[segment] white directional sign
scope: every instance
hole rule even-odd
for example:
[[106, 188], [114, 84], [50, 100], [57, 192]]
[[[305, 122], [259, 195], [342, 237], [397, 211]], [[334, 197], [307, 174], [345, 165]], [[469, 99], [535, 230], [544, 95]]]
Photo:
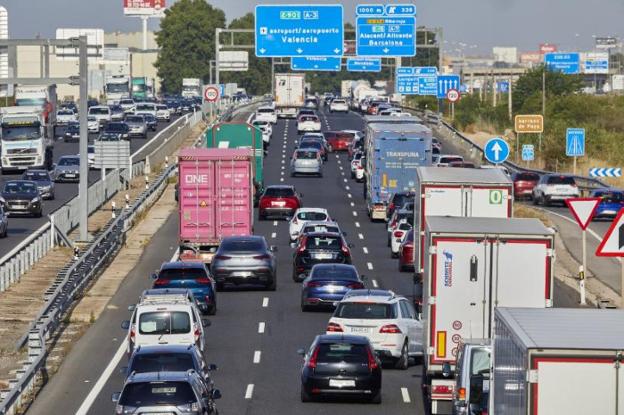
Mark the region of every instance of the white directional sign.
[[598, 256], [624, 257], [624, 209], [619, 211], [617, 216], [608, 230], [597, 249], [595, 254]]
[[589, 225], [594, 214], [601, 200], [600, 198], [570, 198], [565, 200], [565, 202], [570, 210], [573, 216], [581, 228], [581, 229], [585, 230]]

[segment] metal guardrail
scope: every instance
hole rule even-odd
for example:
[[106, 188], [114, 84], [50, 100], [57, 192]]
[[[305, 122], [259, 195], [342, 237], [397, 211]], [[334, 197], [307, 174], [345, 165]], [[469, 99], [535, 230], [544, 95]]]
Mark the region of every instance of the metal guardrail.
[[[93, 241], [87, 245], [78, 259], [74, 260], [58, 274], [55, 280], [44, 295], [45, 303], [32, 323], [27, 333], [19, 341], [18, 347], [28, 346], [28, 359], [16, 373], [16, 377], [9, 382], [9, 390], [0, 391], [0, 415], [14, 415], [19, 413], [24, 403], [33, 396], [33, 391], [44, 381], [45, 365], [48, 353], [45, 340], [51, 338], [67, 313], [73, 306], [75, 300], [81, 296], [89, 285], [113, 258], [125, 241], [126, 233], [140, 214], [159, 198], [166, 188], [169, 178], [177, 173], [177, 166], [173, 164], [163, 170], [156, 180], [152, 182], [151, 186], [138, 196], [132, 205], [121, 213], [116, 219], [111, 219]], [[51, 241], [51, 236], [47, 233], [52, 230], [43, 228], [30, 238], [31, 243], [38, 238], [47, 238]], [[196, 125], [202, 118], [195, 115], [189, 124]], [[235, 109], [231, 107], [224, 115], [232, 113]], [[51, 228], [50, 222], [47, 227]]]

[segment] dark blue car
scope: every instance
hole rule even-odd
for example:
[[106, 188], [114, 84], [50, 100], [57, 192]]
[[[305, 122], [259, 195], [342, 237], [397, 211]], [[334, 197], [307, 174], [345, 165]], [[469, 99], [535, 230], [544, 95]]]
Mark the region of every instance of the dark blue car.
[[151, 277], [154, 279], [153, 288], [183, 288], [191, 290], [200, 309], [205, 314], [215, 314], [217, 309], [217, 304], [215, 282], [204, 263], [196, 262], [179, 262], [174, 262], [164, 263], [161, 267], [160, 271]]
[[184, 345], [170, 344], [162, 345], [140, 345], [135, 348], [128, 362], [128, 366], [124, 370], [126, 377], [133, 373], [141, 373], [171, 371], [184, 372], [192, 370], [202, 375], [209, 385], [212, 386], [212, 382], [210, 378], [210, 372], [218, 368], [213, 364], [206, 364], [203, 357], [202, 353], [196, 345]]
[[624, 209], [624, 192], [619, 190], [611, 189], [600, 189], [592, 192], [591, 197], [596, 197], [601, 199], [601, 200], [595, 212], [594, 219], [607, 219], [612, 220], [623, 207]]
[[302, 286], [301, 305], [302, 311], [307, 311], [313, 307], [322, 307], [333, 306], [334, 302], [339, 302], [350, 289], [362, 289], [364, 286], [362, 279], [353, 265], [345, 264], [318, 264], [313, 266], [308, 277], [304, 279]]

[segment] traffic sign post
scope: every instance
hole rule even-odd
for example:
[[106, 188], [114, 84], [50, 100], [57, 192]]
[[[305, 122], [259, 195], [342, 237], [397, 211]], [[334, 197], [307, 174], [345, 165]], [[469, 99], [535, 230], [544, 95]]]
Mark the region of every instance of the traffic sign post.
[[356, 52], [357, 56], [412, 57], [416, 55], [416, 6], [411, 4], [398, 4], [396, 5], [357, 5], [356, 10]]
[[[609, 228], [597, 249], [595, 254], [598, 256], [607, 257], [624, 257], [624, 209], [621, 209]], [[624, 260], [621, 263], [621, 293], [622, 299], [621, 306], [624, 305]]]
[[347, 58], [347, 71], [354, 72], [381, 72], [381, 59], [379, 58], [375, 59], [371, 58]]
[[211, 120], [213, 119], [215, 103], [218, 101], [221, 95], [221, 91], [220, 84], [213, 84], [209, 85], [205, 85], [204, 88], [203, 94], [202, 94], [204, 101], [209, 103], [210, 112], [209, 115]]
[[341, 71], [342, 58], [338, 57], [291, 57], [291, 70], [296, 71], [300, 70], [303, 71]]
[[585, 273], [587, 269], [587, 252], [586, 231], [590, 223], [601, 200], [600, 198], [570, 198], [565, 200], [565, 202], [582, 231], [582, 264], [579, 268], [580, 301], [580, 304], [584, 305], [586, 304], [585, 293]]
[[[537, 133], [541, 134], [543, 131], [543, 116], [539, 114], [535, 114], [533, 115], [516, 115], [514, 118], [514, 130], [516, 133], [516, 162], [519, 158], [520, 145], [521, 139], [521, 134], [530, 133]], [[524, 145], [522, 147], [523, 149], [522, 158], [524, 161]], [[531, 160], [535, 159], [533, 157]]]
[[454, 106], [456, 102], [460, 99], [461, 95], [457, 89], [449, 89], [447, 92], [446, 97], [449, 102], [450, 102], [451, 106], [451, 119], [453, 122], [454, 118], [455, 112]]
[[566, 131], [566, 155], [573, 158], [573, 174], [576, 175], [576, 169], [577, 157], [584, 156], [585, 154], [585, 128], [568, 128]]
[[490, 162], [494, 164], [499, 164], [505, 162], [509, 156], [510, 150], [508, 143], [503, 139], [499, 137], [489, 139], [484, 148], [484, 154], [486, 159]]
[[257, 57], [290, 57], [294, 56], [307, 57], [341, 57], [343, 53], [344, 42], [343, 9], [342, 5], [257, 5], [255, 9], [255, 52]]

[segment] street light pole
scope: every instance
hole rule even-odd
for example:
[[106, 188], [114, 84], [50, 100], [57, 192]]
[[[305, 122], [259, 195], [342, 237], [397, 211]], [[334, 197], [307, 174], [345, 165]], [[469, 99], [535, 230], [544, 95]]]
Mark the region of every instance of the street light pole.
[[88, 107], [87, 103], [88, 99], [88, 72], [87, 49], [87, 36], [79, 36], [79, 93], [80, 97], [79, 114], [79, 132], [80, 136], [79, 143], [79, 153], [80, 157], [79, 174], [79, 233], [81, 241], [88, 241], [88, 139], [88, 125], [87, 118]]

